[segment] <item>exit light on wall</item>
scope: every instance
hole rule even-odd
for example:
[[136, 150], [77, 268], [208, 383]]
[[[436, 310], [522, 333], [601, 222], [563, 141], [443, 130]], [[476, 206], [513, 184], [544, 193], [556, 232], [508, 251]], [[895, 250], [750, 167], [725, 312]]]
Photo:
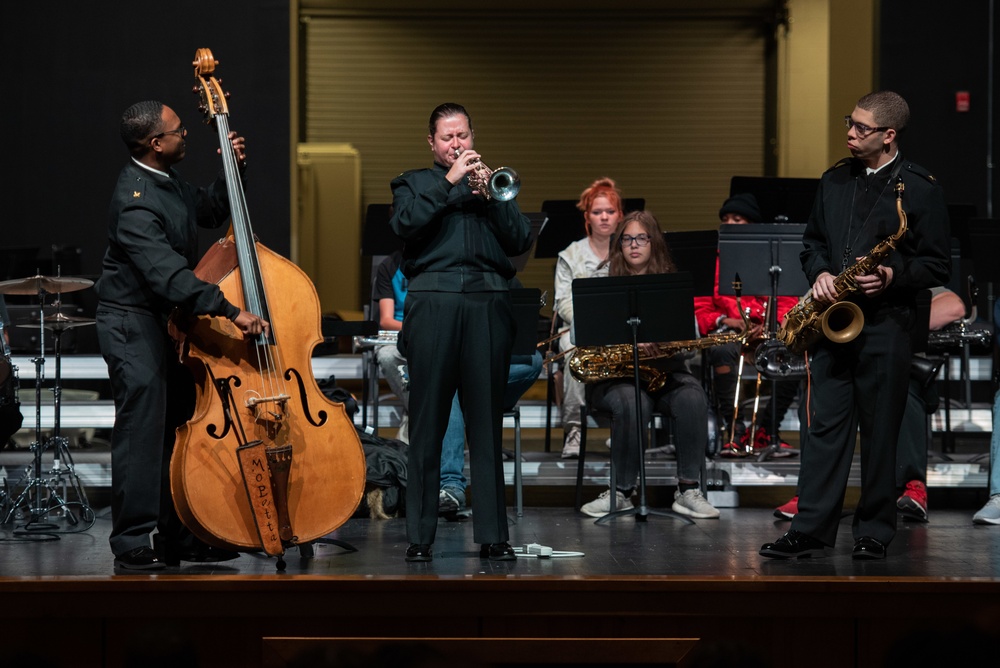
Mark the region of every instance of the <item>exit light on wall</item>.
[[970, 93], [967, 91], [958, 91], [956, 94], [956, 112], [968, 112], [970, 109]]

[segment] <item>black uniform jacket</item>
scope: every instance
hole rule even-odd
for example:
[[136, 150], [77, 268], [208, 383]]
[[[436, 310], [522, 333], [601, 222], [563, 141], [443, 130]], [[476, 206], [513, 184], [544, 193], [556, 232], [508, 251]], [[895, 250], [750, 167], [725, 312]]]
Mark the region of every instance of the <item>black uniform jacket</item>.
[[181, 180], [173, 169], [168, 179], [130, 162], [120, 174], [109, 210], [108, 247], [103, 262], [102, 274], [96, 287], [100, 300], [104, 303], [126, 309], [166, 315], [177, 305], [190, 314], [236, 317], [240, 310], [225, 299], [217, 285], [199, 280], [192, 271], [197, 262], [197, 227], [217, 228], [228, 220], [229, 206], [224, 179], [220, 177], [210, 188], [198, 188]]
[[[896, 232], [900, 225], [892, 174], [895, 162], [872, 177], [866, 177], [863, 164], [855, 159], [844, 159], [823, 174], [803, 238], [802, 267], [811, 285], [823, 270], [837, 276], [842, 272], [846, 254], [848, 267], [854, 264], [857, 257], [867, 256], [877, 244]], [[893, 270], [892, 282], [884, 293], [871, 300], [855, 295], [851, 299], [867, 310], [883, 305], [912, 305], [916, 291], [947, 283], [950, 275], [950, 225], [942, 189], [931, 174], [898, 153], [896, 160], [900, 161], [898, 173], [904, 185], [901, 201], [908, 230], [882, 263]]]
[[413, 170], [403, 173], [392, 181], [393, 211], [390, 226], [405, 243], [403, 254], [403, 272], [409, 280], [409, 292], [428, 291], [459, 292], [508, 291], [508, 279], [514, 276], [516, 270], [508, 258], [526, 252], [530, 247], [530, 222], [513, 200], [505, 202], [485, 201], [471, 190], [465, 180], [454, 186], [444, 177], [448, 170], [436, 163], [432, 168]]

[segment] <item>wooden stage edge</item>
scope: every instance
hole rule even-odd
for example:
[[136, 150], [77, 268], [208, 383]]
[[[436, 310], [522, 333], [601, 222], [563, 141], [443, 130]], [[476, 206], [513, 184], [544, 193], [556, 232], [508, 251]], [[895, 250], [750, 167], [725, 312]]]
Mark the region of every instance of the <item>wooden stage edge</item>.
[[[980, 628], [994, 648], [1000, 623], [1000, 582], [997, 578], [750, 576], [579, 576], [565, 577], [502, 575], [429, 576], [275, 575], [19, 577], [0, 577], [0, 624], [8, 644], [45, 658], [35, 666], [123, 666], [139, 652], [190, 651], [200, 666], [310, 666], [355, 665], [332, 660], [348, 651], [386, 654], [391, 647], [465, 658], [445, 665], [660, 665], [699, 666], [704, 657], [722, 648], [762, 660], [761, 666], [885, 666], [890, 649], [909, 638], [954, 638]], [[951, 656], [960, 656], [964, 648], [950, 647]]]

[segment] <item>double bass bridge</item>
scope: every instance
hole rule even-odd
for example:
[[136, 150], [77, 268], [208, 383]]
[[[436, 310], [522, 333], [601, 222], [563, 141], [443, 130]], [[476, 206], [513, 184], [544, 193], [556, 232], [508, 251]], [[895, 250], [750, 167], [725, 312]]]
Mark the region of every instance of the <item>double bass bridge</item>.
[[265, 397], [253, 394], [246, 399], [246, 406], [254, 415], [257, 420], [266, 419], [277, 422], [283, 420], [286, 410], [287, 403], [291, 397], [287, 394], [281, 394]]

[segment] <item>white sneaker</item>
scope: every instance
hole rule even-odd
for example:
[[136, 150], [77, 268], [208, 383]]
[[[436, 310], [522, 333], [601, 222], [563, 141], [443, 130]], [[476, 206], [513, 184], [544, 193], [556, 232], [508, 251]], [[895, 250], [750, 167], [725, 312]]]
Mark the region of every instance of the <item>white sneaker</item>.
[[579, 427], [573, 426], [566, 434], [562, 451], [561, 458], [565, 459], [578, 458], [580, 450], [581, 432]]
[[[610, 490], [605, 490], [598, 498], [586, 504], [581, 507], [581, 512], [592, 517], [600, 518], [611, 512], [611, 494]], [[632, 502], [627, 498], [620, 491], [616, 491], [616, 511], [623, 510], [630, 510], [634, 508]]]
[[408, 413], [404, 413], [402, 417], [400, 422], [400, 426], [397, 435], [397, 440], [407, 444], [409, 443], [408, 436]]
[[675, 492], [672, 510], [678, 513], [698, 519], [711, 519], [720, 517], [720, 511], [709, 503], [698, 488], [693, 488], [686, 491], [682, 494], [679, 490]]
[[1000, 494], [993, 494], [982, 508], [973, 516], [973, 523], [983, 525], [987, 524], [994, 525], [1000, 525]]

